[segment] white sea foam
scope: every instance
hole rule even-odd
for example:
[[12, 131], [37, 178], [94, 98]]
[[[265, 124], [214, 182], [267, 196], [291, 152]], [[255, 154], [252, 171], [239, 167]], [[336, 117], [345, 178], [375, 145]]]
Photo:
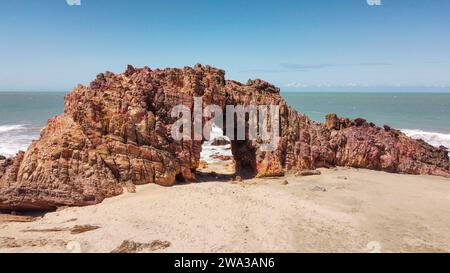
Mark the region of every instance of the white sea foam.
[[433, 132], [425, 131], [418, 129], [402, 129], [401, 131], [405, 133], [408, 136], [414, 139], [421, 139], [432, 145], [437, 147], [442, 146], [446, 147], [450, 149], [450, 134], [446, 134], [437, 132]]
[[0, 155], [9, 157], [13, 156], [18, 152], [27, 150], [27, 149], [33, 140], [39, 138], [39, 129], [31, 127], [24, 125], [0, 125]]
[[25, 125], [0, 125], [0, 133], [6, 133], [4, 132], [14, 131], [23, 130], [25, 129]]
[[[211, 145], [214, 139], [223, 137], [223, 131], [219, 127], [213, 126], [211, 134], [211, 141], [205, 142], [202, 148], [201, 160], [203, 160], [209, 163], [216, 163], [219, 161], [212, 156], [219, 154], [220, 155], [232, 156], [231, 149], [231, 145], [221, 146], [213, 146]], [[401, 131], [405, 133], [408, 136], [414, 139], [421, 139], [432, 145], [437, 147], [442, 146], [446, 147], [450, 149], [450, 134], [446, 134], [437, 132], [433, 132], [425, 131], [418, 129], [402, 129]]]
[[[25, 125], [0, 125], [0, 155], [8, 156], [13, 156], [20, 150], [24, 151], [28, 148], [32, 141], [39, 137], [39, 130], [35, 128], [31, 128]], [[218, 126], [213, 126], [211, 134], [211, 141], [205, 142], [202, 148], [201, 159], [209, 163], [213, 163], [219, 161], [212, 157], [216, 155], [232, 156], [231, 149], [231, 145], [219, 146], [212, 146], [213, 139], [224, 137], [223, 131]], [[450, 134], [446, 134], [437, 132], [424, 131], [419, 129], [402, 129], [401, 131], [405, 133], [408, 136], [415, 139], [421, 139], [436, 147], [443, 146], [450, 149]]]
[[212, 157], [215, 155], [232, 156], [231, 148], [230, 144], [223, 146], [213, 146], [212, 144], [215, 139], [222, 138], [229, 140], [228, 138], [224, 136], [224, 132], [221, 128], [214, 125], [212, 128], [210, 136], [211, 141], [207, 141], [202, 145], [201, 160], [205, 161], [210, 164], [216, 163], [220, 161]]

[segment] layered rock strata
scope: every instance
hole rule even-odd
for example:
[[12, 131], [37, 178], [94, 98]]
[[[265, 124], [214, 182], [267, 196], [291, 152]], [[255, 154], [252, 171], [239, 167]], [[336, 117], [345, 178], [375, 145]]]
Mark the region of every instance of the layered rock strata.
[[195, 171], [199, 165], [202, 140], [174, 140], [171, 133], [173, 124], [178, 120], [170, 115], [175, 105], [183, 105], [193, 110], [196, 96], [202, 98], [204, 107], [214, 104], [223, 108], [227, 105], [278, 105], [280, 110], [280, 133], [279, 144], [275, 151], [263, 151], [261, 140], [232, 141], [232, 150], [238, 172], [250, 172], [252, 176], [263, 177], [282, 176], [287, 173], [324, 167], [345, 166], [408, 174], [423, 174], [450, 177], [448, 152], [444, 147], [436, 148], [422, 141], [410, 139], [401, 132], [387, 126], [381, 128], [362, 119], [352, 120], [329, 114], [324, 124], [315, 122], [287, 105], [278, 88], [262, 80], [250, 80], [246, 84], [225, 80], [225, 71], [208, 66], [198, 65], [181, 69], [151, 69], [147, 67], [139, 69], [130, 66], [123, 74], [102, 73], [88, 86], [79, 86], [66, 96], [64, 114], [49, 120], [42, 132], [39, 140], [33, 142], [26, 153], [22, 152], [12, 159], [0, 159], [0, 210], [20, 210], [53, 209], [59, 206], [80, 206], [96, 204], [107, 198], [121, 194], [125, 186], [131, 183], [135, 185], [154, 183], [164, 186], [170, 186], [180, 181], [195, 181]]

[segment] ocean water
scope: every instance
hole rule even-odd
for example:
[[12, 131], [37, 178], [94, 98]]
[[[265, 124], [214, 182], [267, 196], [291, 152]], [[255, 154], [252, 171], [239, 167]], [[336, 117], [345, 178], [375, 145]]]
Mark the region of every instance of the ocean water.
[[39, 138], [40, 131], [50, 117], [63, 113], [63, 105], [65, 93], [37, 92], [0, 92], [0, 155], [11, 156], [15, 155], [20, 150], [26, 150], [33, 140]]
[[340, 116], [352, 118], [364, 118], [380, 126], [388, 125], [394, 128], [399, 129], [409, 136], [416, 139], [422, 139], [435, 146], [444, 146], [450, 149], [450, 94], [444, 93], [283, 93], [283, 95], [290, 105], [299, 111], [305, 113], [314, 120], [323, 122], [327, 114], [331, 113], [335, 113]]
[[213, 125], [210, 135], [210, 141], [205, 141], [205, 142], [202, 146], [202, 151], [200, 157], [201, 160], [211, 164], [222, 162], [216, 158], [214, 158], [214, 155], [231, 156], [232, 156], [231, 145], [232, 144], [230, 144], [223, 146], [214, 146], [212, 145], [215, 139], [223, 138], [224, 139], [229, 141], [230, 139], [224, 135], [223, 129], [215, 125]]
[[[442, 145], [450, 148], [450, 94], [395, 93], [292, 93], [282, 93], [291, 106], [301, 112], [305, 113], [313, 119], [322, 123], [326, 114], [335, 113], [341, 116], [353, 118], [362, 117], [381, 126], [385, 124], [401, 130], [413, 138], [420, 138], [436, 146]], [[42, 128], [48, 119], [63, 112], [63, 101], [65, 93], [49, 92], [0, 92], [0, 155], [11, 156], [21, 150], [26, 150], [33, 139], [37, 139]], [[212, 153], [217, 151], [205, 151], [204, 157], [208, 157]], [[213, 131], [218, 135], [222, 133]]]

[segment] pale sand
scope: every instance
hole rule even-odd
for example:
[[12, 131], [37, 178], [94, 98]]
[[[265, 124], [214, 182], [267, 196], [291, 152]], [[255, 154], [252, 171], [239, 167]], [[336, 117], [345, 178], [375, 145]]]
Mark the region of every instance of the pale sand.
[[[182, 185], [166, 188], [153, 185], [139, 186], [136, 194], [125, 194], [95, 206], [80, 208], [70, 208], [46, 215], [42, 219], [32, 223], [0, 223], [0, 252], [67, 252], [65, 244], [72, 241], [71, 246], [80, 244], [82, 252], [109, 252], [117, 247], [125, 240], [132, 240], [141, 243], [150, 243], [155, 240], [170, 241], [172, 246], [159, 252], [369, 252], [368, 245], [375, 251], [388, 252], [450, 252], [450, 180], [438, 177], [398, 175], [364, 170], [341, 169], [336, 170], [322, 170], [323, 175], [310, 177], [290, 177], [275, 179], [252, 179], [240, 184], [225, 182], [212, 182]], [[76, 225], [96, 225], [102, 228], [73, 236], [68, 230]], [[59, 232], [23, 232], [32, 229], [49, 229], [62, 228], [67, 230]], [[325, 187], [326, 192], [318, 190]], [[285, 180], [290, 183], [283, 186]]]

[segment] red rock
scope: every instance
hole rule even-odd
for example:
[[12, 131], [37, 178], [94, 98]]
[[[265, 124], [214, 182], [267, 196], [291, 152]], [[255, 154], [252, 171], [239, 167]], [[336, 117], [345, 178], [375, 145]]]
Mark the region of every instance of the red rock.
[[214, 146], [225, 146], [230, 144], [232, 143], [228, 140], [224, 138], [218, 138], [214, 140], [211, 145]]
[[229, 161], [233, 160], [233, 157], [232, 156], [218, 155], [213, 155], [211, 156], [214, 160], [215, 159], [222, 161]]
[[301, 171], [297, 173], [296, 172], [296, 176], [315, 176], [323, 174], [320, 171], [316, 170], [304, 170], [306, 171]]
[[285, 174], [322, 167], [344, 166], [411, 174], [426, 174], [450, 177], [448, 153], [446, 149], [434, 147], [422, 141], [412, 140], [402, 133], [389, 127], [379, 128], [363, 119], [352, 120], [331, 115], [327, 116], [325, 124], [316, 123], [288, 106], [276, 87], [262, 80], [251, 80], [244, 84], [233, 81], [225, 81], [225, 71], [207, 66], [197, 65], [193, 68], [152, 70], [147, 67], [140, 69], [129, 66], [124, 74], [102, 73], [88, 86], [79, 86], [66, 96], [64, 114], [51, 119], [42, 131], [40, 139], [32, 144], [26, 153], [20, 153], [11, 160], [0, 160], [0, 210], [19, 210], [52, 209], [61, 206], [81, 206], [99, 203], [106, 198], [121, 194], [125, 185], [153, 183], [165, 186], [175, 185], [177, 179], [195, 181], [194, 171], [199, 167], [202, 141], [174, 141], [170, 134], [172, 125], [177, 120], [171, 117], [171, 110], [175, 105], [182, 104], [192, 109], [195, 97], [203, 97], [203, 105], [215, 104], [223, 107], [227, 105], [278, 105], [280, 109], [280, 143], [276, 151], [268, 152], [261, 149], [262, 141], [231, 141], [232, 151], [238, 172], [252, 170], [254, 175], [260, 177], [281, 176]]

